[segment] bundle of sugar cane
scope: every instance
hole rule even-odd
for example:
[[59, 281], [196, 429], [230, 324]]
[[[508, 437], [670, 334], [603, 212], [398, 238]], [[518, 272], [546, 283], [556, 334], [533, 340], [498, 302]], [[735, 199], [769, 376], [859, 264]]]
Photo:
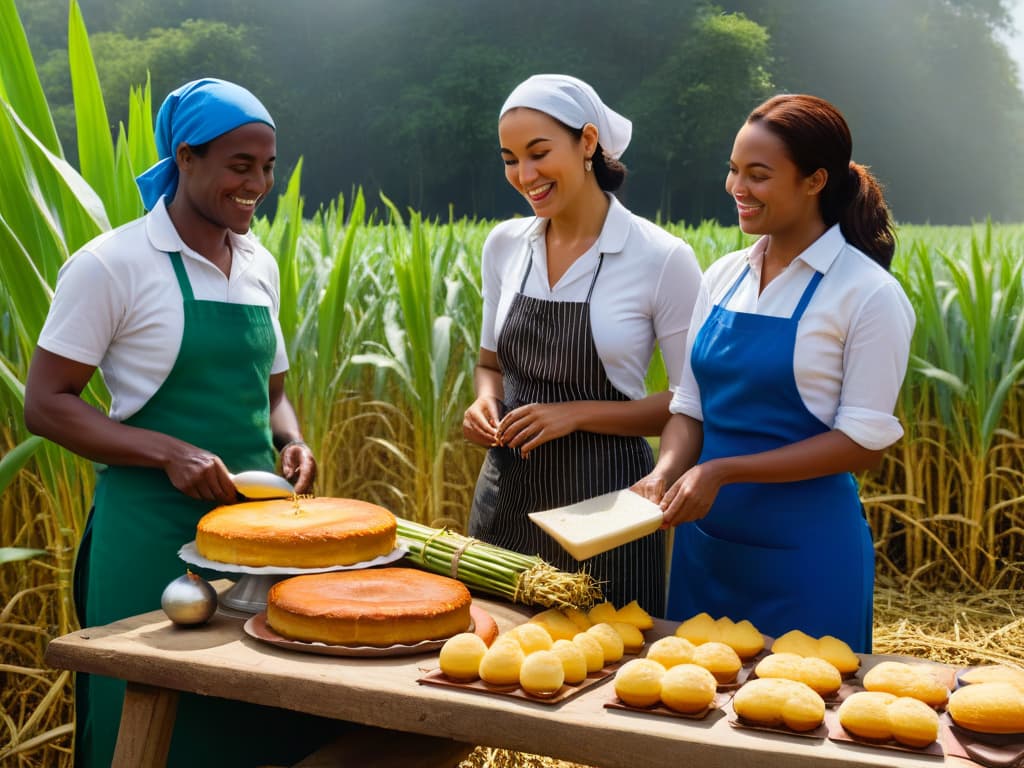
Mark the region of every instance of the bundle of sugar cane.
[[587, 607], [602, 599], [600, 587], [588, 572], [567, 573], [559, 570], [538, 557], [525, 555], [452, 532], [397, 518], [397, 531], [409, 551], [409, 559], [428, 570], [456, 578], [471, 588], [523, 604], [550, 607]]

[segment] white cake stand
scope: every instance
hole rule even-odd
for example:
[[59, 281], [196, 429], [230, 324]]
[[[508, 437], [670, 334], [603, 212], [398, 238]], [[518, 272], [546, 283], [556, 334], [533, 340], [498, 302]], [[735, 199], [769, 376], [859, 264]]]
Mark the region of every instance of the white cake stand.
[[254, 567], [209, 560], [198, 553], [194, 540], [180, 547], [178, 554], [183, 561], [201, 568], [240, 576], [234, 586], [220, 595], [219, 600], [222, 606], [246, 614], [255, 614], [267, 609], [267, 593], [272, 585], [290, 576], [297, 575], [363, 569], [395, 562], [405, 556], [409, 550], [401, 543], [390, 552], [374, 559], [353, 564], [318, 568], [295, 568], [271, 566]]

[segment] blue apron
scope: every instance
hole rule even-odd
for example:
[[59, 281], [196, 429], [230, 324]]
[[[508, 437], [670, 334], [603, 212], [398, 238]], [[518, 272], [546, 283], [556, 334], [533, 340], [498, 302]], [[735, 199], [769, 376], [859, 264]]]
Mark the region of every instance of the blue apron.
[[[842, 473], [798, 482], [729, 484], [722, 488], [705, 519], [677, 526], [673, 548], [667, 616], [680, 621], [701, 612], [749, 621], [772, 637], [797, 628], [813, 636], [832, 635], [844, 640], [857, 652], [871, 652], [874, 552], [853, 475]], [[726, 310], [725, 306], [748, 273], [749, 265], [710, 315], [696, 336], [690, 362], [701, 393], [704, 440], [699, 464], [716, 458], [757, 453], [798, 442], [832, 429], [808, 410], [800, 396], [792, 368], [798, 325], [823, 275], [815, 272], [791, 317], [774, 317]]]

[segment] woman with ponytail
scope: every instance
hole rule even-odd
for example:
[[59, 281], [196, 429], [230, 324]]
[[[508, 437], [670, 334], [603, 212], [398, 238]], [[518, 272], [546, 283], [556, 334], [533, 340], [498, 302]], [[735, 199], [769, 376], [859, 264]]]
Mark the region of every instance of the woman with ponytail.
[[695, 307], [681, 381], [673, 398], [657, 464], [633, 489], [662, 504], [666, 526], [675, 526], [667, 615], [679, 621], [700, 612], [750, 621], [773, 637], [796, 628], [814, 636], [835, 635], [860, 652], [871, 651], [873, 546], [852, 473], [877, 467], [885, 450], [904, 434], [893, 412], [906, 369], [915, 317], [901, 286], [887, 271], [894, 251], [893, 225], [880, 188], [866, 168], [851, 161], [851, 135], [841, 112], [825, 100], [808, 95], [780, 95], [755, 108], [735, 137], [725, 187], [735, 201], [741, 230], [762, 236], [750, 247], [723, 257], [708, 269]]

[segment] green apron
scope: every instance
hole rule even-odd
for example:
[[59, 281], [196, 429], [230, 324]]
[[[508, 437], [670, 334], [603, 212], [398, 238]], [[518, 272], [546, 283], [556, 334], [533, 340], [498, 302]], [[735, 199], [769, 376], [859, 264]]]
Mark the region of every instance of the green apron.
[[[184, 303], [184, 327], [179, 352], [169, 376], [149, 401], [123, 423], [176, 437], [218, 455], [232, 472], [251, 469], [274, 471], [275, 457], [270, 430], [268, 383], [276, 346], [272, 319], [266, 306], [195, 300], [180, 253], [171, 253], [171, 260]], [[195, 537], [196, 523], [217, 503], [193, 499], [176, 490], [162, 469], [111, 465], [98, 477], [92, 514], [76, 565], [76, 580], [85, 594], [75, 595], [86, 626], [95, 626], [159, 608], [163, 588], [187, 569], [177, 550]], [[180, 698], [168, 766], [248, 767], [269, 762], [293, 762], [308, 753], [337, 728], [338, 723], [270, 708], [185, 693]], [[109, 767], [119, 725], [125, 685], [121, 680], [90, 675], [79, 686], [77, 705], [79, 765]], [[274, 743], [271, 733], [289, 735], [285, 743]]]

